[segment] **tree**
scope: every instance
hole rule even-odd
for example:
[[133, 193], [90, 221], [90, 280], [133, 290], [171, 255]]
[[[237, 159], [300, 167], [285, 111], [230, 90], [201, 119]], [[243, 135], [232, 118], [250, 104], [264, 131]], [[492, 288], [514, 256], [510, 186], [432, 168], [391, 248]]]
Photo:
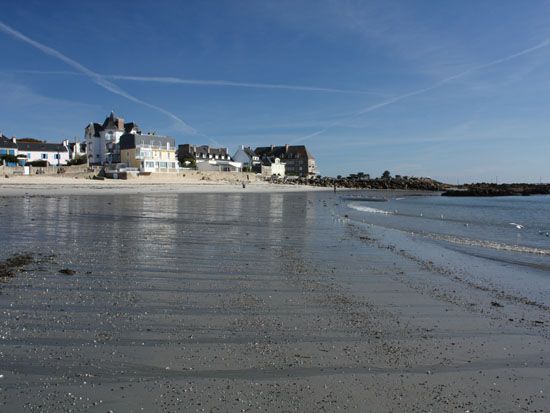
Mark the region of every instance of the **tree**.
[[35, 167], [45, 167], [49, 166], [49, 165], [48, 161], [42, 160], [34, 160], [36, 161], [28, 162], [27, 161], [27, 165], [29, 165]]
[[3, 154], [5, 155], [0, 155], [0, 160], [3, 161], [4, 164], [13, 163], [17, 163], [18, 161], [17, 157], [15, 155], [9, 154]]
[[78, 165], [86, 164], [87, 163], [87, 159], [86, 155], [83, 155], [76, 158], [77, 159], [72, 159], [67, 162], [67, 166]]
[[382, 179], [387, 179], [391, 178], [391, 173], [387, 170], [385, 170], [382, 175]]
[[180, 166], [190, 168], [195, 168], [196, 166], [196, 162], [195, 158], [191, 157], [187, 157], [180, 160]]

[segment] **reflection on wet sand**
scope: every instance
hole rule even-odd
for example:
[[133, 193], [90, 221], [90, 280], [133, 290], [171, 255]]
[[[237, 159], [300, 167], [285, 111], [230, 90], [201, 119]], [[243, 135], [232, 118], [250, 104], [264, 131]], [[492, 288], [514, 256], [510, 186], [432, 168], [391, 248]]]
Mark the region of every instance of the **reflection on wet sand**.
[[[424, 291], [409, 281], [435, 278], [418, 264], [356, 237], [345, 220], [334, 218], [336, 197], [323, 193], [274, 193], [270, 194], [200, 194], [44, 197], [11, 198], [0, 201], [3, 229], [0, 245], [2, 260], [19, 251], [31, 252], [33, 260], [0, 286], [0, 368], [1, 380], [0, 411], [77, 411], [262, 411], [372, 410], [377, 411], [478, 409], [514, 410], [518, 398], [541, 410], [550, 375], [540, 360], [548, 357], [548, 342], [539, 326], [531, 327], [522, 322], [511, 324], [498, 313], [509, 308], [491, 308], [482, 313]], [[451, 286], [452, 280], [437, 279], [438, 287]]]

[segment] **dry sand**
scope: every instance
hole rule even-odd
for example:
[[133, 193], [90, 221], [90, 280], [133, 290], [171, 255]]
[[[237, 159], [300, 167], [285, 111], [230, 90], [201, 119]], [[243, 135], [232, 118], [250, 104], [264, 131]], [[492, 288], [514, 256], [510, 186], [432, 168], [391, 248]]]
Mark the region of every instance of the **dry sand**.
[[66, 195], [117, 194], [205, 193], [262, 192], [288, 192], [322, 190], [327, 189], [300, 185], [292, 185], [270, 184], [254, 174], [187, 171], [179, 174], [154, 174], [126, 180], [119, 180], [109, 179], [99, 180], [89, 179], [92, 175], [87, 173], [56, 175], [40, 175], [0, 177], [0, 196], [43, 195], [51, 196]]

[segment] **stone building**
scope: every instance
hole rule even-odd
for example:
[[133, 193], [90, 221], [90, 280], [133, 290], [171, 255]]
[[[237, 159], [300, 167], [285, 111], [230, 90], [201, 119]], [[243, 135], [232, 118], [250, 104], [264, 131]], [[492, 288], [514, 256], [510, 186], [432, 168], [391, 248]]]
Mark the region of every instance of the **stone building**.
[[274, 163], [276, 158], [279, 158], [281, 162], [285, 164], [285, 174], [290, 176], [311, 177], [317, 174], [315, 159], [304, 145], [293, 145], [276, 146], [272, 145], [269, 147], [257, 147], [254, 152], [260, 159], [263, 164], [269, 164]]

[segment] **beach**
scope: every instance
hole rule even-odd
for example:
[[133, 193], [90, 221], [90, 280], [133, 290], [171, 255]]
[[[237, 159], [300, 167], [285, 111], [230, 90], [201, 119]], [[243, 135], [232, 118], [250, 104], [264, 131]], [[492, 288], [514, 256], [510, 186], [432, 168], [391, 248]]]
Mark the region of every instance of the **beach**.
[[[56, 176], [29, 184], [25, 176], [0, 180], [0, 261], [24, 253], [29, 259], [0, 282], [0, 411], [373, 411], [460, 411], [465, 412], [546, 411], [550, 386], [550, 318], [548, 308], [525, 301], [467, 277], [456, 258], [430, 244], [428, 251], [439, 256], [438, 262], [425, 251], [418, 255], [419, 242], [400, 243], [399, 237], [405, 236], [353, 216], [353, 210], [344, 208], [340, 193], [313, 191], [307, 187], [251, 183], [243, 189], [239, 181], [223, 184], [164, 182], [99, 181], [75, 179], [63, 186]], [[483, 261], [472, 261], [469, 271], [483, 275]]]
[[295, 192], [327, 190], [328, 189], [302, 185], [272, 184], [253, 173], [234, 173], [188, 171], [180, 173], [154, 174], [126, 180], [120, 179], [105, 179], [101, 180], [91, 179], [94, 174], [90, 173], [65, 174], [61, 175], [41, 175], [0, 177], [0, 196], [11, 196], [34, 195], [42, 196], [51, 195], [56, 196], [106, 194], [110, 193], [123, 194], [152, 194], [203, 193], [262, 192]]

